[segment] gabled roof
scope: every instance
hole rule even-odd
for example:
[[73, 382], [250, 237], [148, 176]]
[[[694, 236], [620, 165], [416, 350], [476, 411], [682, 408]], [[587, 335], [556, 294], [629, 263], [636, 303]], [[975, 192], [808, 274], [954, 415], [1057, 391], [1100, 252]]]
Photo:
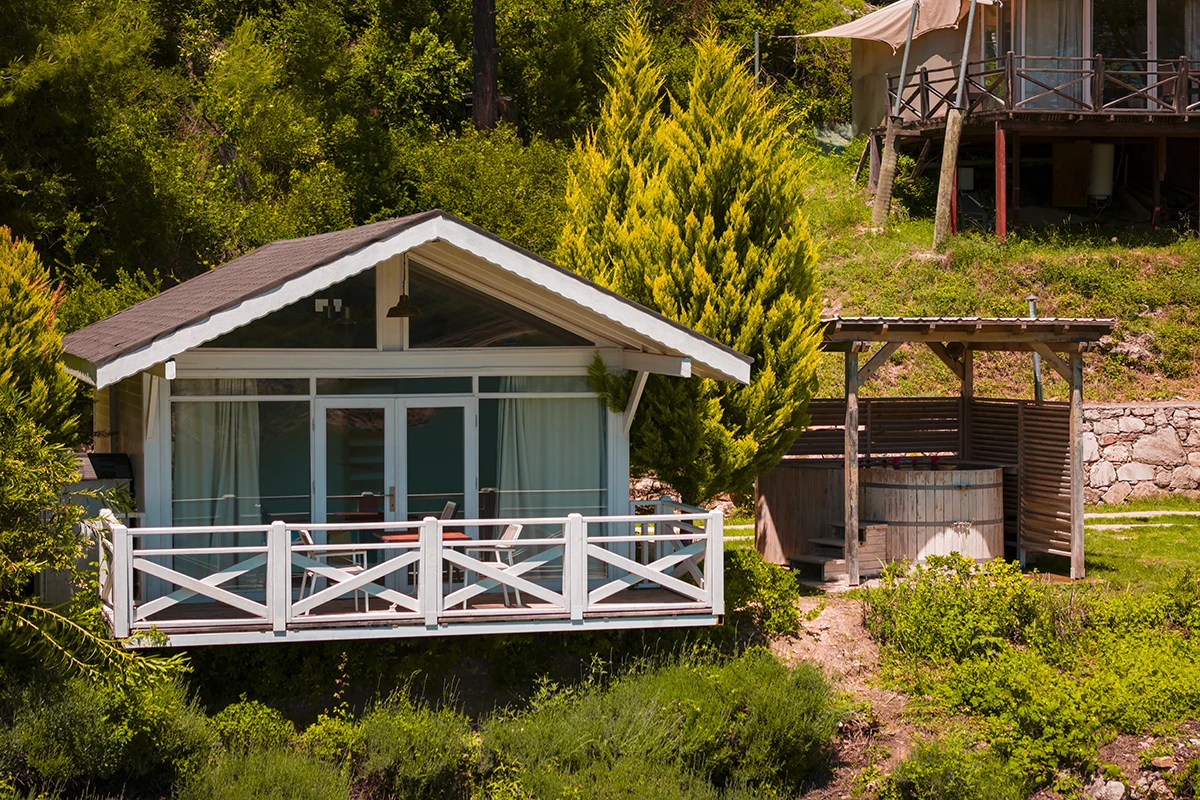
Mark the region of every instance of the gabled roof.
[[367, 269], [390, 257], [440, 241], [496, 267], [515, 285], [534, 288], [545, 299], [567, 306], [586, 329], [589, 317], [610, 336], [615, 329], [629, 349], [689, 358], [701, 376], [749, 382], [751, 358], [443, 211], [435, 210], [340, 231], [271, 243], [65, 337], [63, 346], [71, 370], [101, 387], [144, 370]]

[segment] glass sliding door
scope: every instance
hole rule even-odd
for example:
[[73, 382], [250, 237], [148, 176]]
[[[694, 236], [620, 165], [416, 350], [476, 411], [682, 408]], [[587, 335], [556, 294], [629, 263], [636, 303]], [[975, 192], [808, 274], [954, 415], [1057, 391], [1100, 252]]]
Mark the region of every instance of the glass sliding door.
[[1022, 96], [1028, 108], [1069, 109], [1082, 110], [1086, 102], [1085, 77], [1090, 71], [1090, 64], [1084, 61], [1084, 0], [1027, 0], [1024, 4], [1024, 50], [1018, 64], [1028, 77], [1021, 85]]
[[[323, 403], [324, 439], [323, 470], [325, 478], [323, 490], [320, 494], [324, 501], [324, 520], [331, 523], [380, 522], [394, 518], [395, 504], [395, 479], [393, 438], [391, 434], [393, 410], [388, 403], [366, 404], [347, 402], [343, 405]], [[367, 531], [330, 531], [326, 543], [341, 543], [371, 541], [375, 537]]]
[[466, 514], [466, 408], [462, 405], [436, 407], [426, 405], [421, 401], [407, 401], [405, 412], [405, 446], [407, 479], [406, 515], [408, 519], [417, 520], [430, 516], [445, 518], [464, 518]]

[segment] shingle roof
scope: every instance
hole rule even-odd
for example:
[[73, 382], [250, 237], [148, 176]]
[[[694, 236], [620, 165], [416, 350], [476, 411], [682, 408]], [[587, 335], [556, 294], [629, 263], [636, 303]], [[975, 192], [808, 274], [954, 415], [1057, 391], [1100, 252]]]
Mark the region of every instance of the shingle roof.
[[123, 355], [137, 350], [170, 333], [179, 330], [272, 289], [300, 275], [440, 214], [437, 210], [378, 222], [350, 229], [295, 239], [272, 242], [206, 273], [190, 279], [112, 316], [66, 336], [63, 343], [65, 352], [97, 366], [109, 363]]
[[633, 316], [682, 332], [704, 348], [713, 348], [742, 365], [722, 374], [743, 376], [735, 379], [746, 381], [752, 358], [662, 315], [445, 212], [437, 209], [405, 217], [368, 224], [352, 229], [271, 243], [63, 338], [66, 355], [97, 368], [144, 349], [178, 332], [234, 307], [401, 232], [438, 219], [448, 220], [456, 229], [473, 231], [521, 256], [526, 257], [583, 288], [618, 300]]

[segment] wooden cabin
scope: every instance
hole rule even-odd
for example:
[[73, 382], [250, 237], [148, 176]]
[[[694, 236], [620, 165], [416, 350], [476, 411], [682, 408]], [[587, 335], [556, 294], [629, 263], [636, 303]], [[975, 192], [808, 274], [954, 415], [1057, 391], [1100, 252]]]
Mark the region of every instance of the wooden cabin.
[[[882, 137], [888, 124], [896, 126], [897, 148], [918, 160], [913, 175], [940, 162], [947, 110], [956, 106], [962, 76], [964, 127], [957, 163], [956, 217], [959, 224], [993, 228], [1001, 237], [1025, 215], [1031, 221], [1104, 220], [1157, 227], [1186, 219], [1200, 225], [1200, 2], [1186, 0], [977, 0], [971, 25], [971, 0], [900, 0], [858, 20], [811, 35], [852, 38], [854, 133], [871, 137], [872, 186], [877, 175]], [[907, 37], [915, 6], [916, 14], [911, 43]]]
[[[327, 234], [271, 243], [64, 338], [68, 368], [95, 389], [96, 451], [125, 454], [132, 465], [137, 507], [129, 516], [106, 514], [100, 530], [101, 597], [112, 634], [134, 645], [174, 645], [712, 625], [723, 615], [721, 516], [666, 500], [630, 503], [628, 434], [648, 374], [748, 382], [751, 359], [444, 212], [434, 211]], [[623, 411], [610, 410], [589, 386], [588, 369], [598, 355], [610, 371], [633, 374], [631, 396]]]

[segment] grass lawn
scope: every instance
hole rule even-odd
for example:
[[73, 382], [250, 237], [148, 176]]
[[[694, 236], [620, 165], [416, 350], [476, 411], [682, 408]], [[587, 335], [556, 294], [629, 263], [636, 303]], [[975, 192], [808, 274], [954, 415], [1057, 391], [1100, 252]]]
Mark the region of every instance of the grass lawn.
[[[1200, 517], [1162, 517], [1147, 516], [1107, 519], [1089, 519], [1086, 530], [1087, 577], [1104, 579], [1119, 589], [1156, 588], [1188, 569], [1200, 569]], [[1200, 504], [1182, 498], [1120, 507], [1120, 511], [1189, 511]], [[1124, 525], [1129, 527], [1114, 528], [1110, 525]]]

